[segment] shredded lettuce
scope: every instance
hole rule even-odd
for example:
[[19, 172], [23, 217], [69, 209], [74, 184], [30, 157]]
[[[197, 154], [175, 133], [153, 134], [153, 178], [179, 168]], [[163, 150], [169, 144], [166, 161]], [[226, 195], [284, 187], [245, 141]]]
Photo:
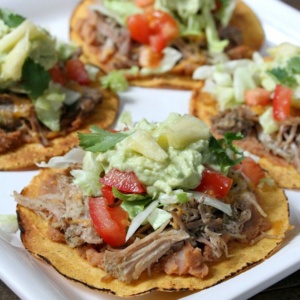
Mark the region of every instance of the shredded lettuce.
[[147, 219], [147, 220], [151, 225], [154, 230], [158, 229], [160, 227], [167, 222], [172, 218], [172, 215], [168, 212], [167, 211], [156, 207], [150, 214]]
[[227, 204], [215, 198], [213, 198], [206, 194], [192, 191], [192, 193], [195, 199], [196, 200], [200, 203], [202, 203], [206, 205], [208, 205], [217, 209], [230, 216], [232, 216], [232, 209], [230, 205], [231, 204]]
[[279, 126], [278, 122], [274, 119], [273, 114], [273, 109], [274, 108], [270, 107], [259, 117], [259, 122], [263, 129], [263, 131], [264, 133], [271, 134], [279, 130]]
[[159, 200], [154, 200], [156, 201], [151, 202], [145, 209], [138, 214], [136, 216], [132, 221], [128, 229], [126, 236], [126, 242], [132, 236], [139, 227], [148, 217], [152, 211], [156, 208], [159, 203]]
[[73, 164], [82, 164], [86, 152], [81, 148], [77, 147], [72, 149], [63, 156], [57, 156], [50, 158], [50, 159], [47, 163], [45, 162], [36, 163], [37, 166], [41, 168], [47, 167], [52, 168], [66, 168]]
[[73, 181], [75, 185], [79, 186], [84, 192], [86, 195], [93, 196], [97, 196], [100, 194], [100, 190], [101, 184], [99, 180], [101, 172], [103, 171], [102, 165], [96, 160], [97, 154], [87, 151], [84, 156], [83, 161], [82, 169], [75, 169], [71, 171], [71, 175], [74, 177]]
[[13, 233], [17, 232], [18, 228], [17, 216], [13, 214], [9, 215], [0, 215], [0, 229], [4, 231], [9, 233]]
[[58, 57], [59, 62], [60, 61], [65, 61], [70, 58], [78, 49], [78, 45], [72, 42], [67, 43], [57, 40], [56, 39], [55, 46], [56, 53]]
[[100, 77], [100, 81], [103, 88], [113, 90], [111, 91], [117, 92], [126, 91], [128, 88], [128, 83], [123, 71], [115, 70], [113, 71], [111, 71], [108, 75]]
[[60, 131], [60, 124], [61, 108], [65, 100], [65, 94], [62, 93], [60, 89], [59, 89], [54, 85], [50, 85], [48, 90], [41, 96], [34, 100], [34, 106], [39, 120], [52, 131]]
[[102, 14], [113, 19], [118, 23], [123, 26], [125, 26], [127, 17], [134, 14], [143, 13], [142, 9], [135, 5], [133, 1], [125, 0], [121, 1], [117, 0], [105, 0], [101, 3], [98, 3], [90, 6], [90, 9], [97, 11], [98, 11]]

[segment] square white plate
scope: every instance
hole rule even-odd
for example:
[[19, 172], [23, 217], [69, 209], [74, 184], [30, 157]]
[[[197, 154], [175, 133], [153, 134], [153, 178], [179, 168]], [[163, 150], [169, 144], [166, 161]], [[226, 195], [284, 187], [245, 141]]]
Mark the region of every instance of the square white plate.
[[[70, 281], [61, 276], [51, 268], [32, 258], [24, 252], [11, 247], [0, 240], [0, 278], [22, 299], [38, 300], [43, 299], [106, 299], [111, 300], [120, 298], [91, 290], [79, 284]], [[165, 300], [182, 298], [191, 300], [212, 299], [246, 299], [277, 282], [300, 268], [300, 235], [299, 230], [293, 230], [282, 248], [269, 259], [242, 274], [215, 286], [197, 293], [156, 293], [135, 298]], [[162, 121], [171, 112], [188, 113], [190, 93], [189, 91], [180, 91], [131, 88], [129, 91], [121, 94], [121, 105], [120, 112], [130, 111], [135, 122], [144, 117], [151, 121]], [[286, 41], [299, 44], [300, 13], [277, 0], [245, 0], [258, 16], [262, 23], [266, 34], [265, 49], [271, 45], [275, 45]], [[1, 0], [1, 7], [10, 9], [29, 18], [33, 21], [45, 27], [54, 35], [63, 40], [68, 41], [68, 21], [78, 0], [53, 0], [49, 1], [33, 0], [28, 1], [20, 0]], [[0, 214], [15, 214], [15, 205], [12, 195], [14, 190], [20, 192], [29, 182], [36, 171], [24, 171], [20, 172], [0, 172]], [[300, 192], [292, 191], [286, 191], [290, 203], [291, 223], [299, 229], [300, 223]]]

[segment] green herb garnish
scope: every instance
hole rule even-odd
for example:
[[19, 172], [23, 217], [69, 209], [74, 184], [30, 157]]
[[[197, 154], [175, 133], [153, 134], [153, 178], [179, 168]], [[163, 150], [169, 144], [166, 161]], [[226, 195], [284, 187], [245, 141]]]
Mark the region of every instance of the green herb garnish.
[[237, 164], [243, 159], [243, 153], [239, 151], [233, 144], [233, 140], [239, 140], [243, 138], [243, 135], [240, 133], [236, 133], [228, 132], [224, 134], [224, 138], [220, 139], [216, 139], [215, 137], [211, 136], [209, 140], [209, 163], [214, 164], [220, 166], [222, 172], [226, 172], [228, 168]]
[[78, 133], [79, 143], [79, 144], [84, 150], [92, 152], [104, 152], [110, 149], [116, 145], [117, 143], [121, 141], [129, 135], [127, 133], [119, 132], [111, 132], [100, 128], [96, 126], [91, 126], [90, 129], [91, 133]]
[[281, 68], [275, 68], [266, 72], [273, 76], [274, 79], [280, 84], [284, 85], [288, 87], [293, 87], [298, 84], [297, 83], [296, 79], [288, 72], [288, 70]]
[[27, 58], [23, 66], [22, 71], [21, 84], [24, 89], [28, 92], [29, 92], [30, 96], [35, 99], [42, 95], [49, 86], [50, 80], [51, 82], [51, 77], [48, 71], [47, 71], [40, 65], [34, 62], [31, 58]]
[[300, 56], [295, 56], [297, 57], [293, 57], [289, 60], [287, 65], [289, 70], [294, 74], [300, 74]]
[[4, 9], [0, 9], [0, 17], [7, 26], [11, 28], [14, 28], [20, 25], [25, 19], [25, 18], [20, 15], [16, 14], [13, 13], [8, 10]]

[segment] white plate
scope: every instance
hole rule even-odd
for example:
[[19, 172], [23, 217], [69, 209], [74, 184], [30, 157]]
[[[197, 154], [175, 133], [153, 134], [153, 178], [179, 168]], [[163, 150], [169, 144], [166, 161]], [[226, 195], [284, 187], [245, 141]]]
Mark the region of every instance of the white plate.
[[[188, 299], [229, 299], [246, 299], [257, 293], [294, 272], [300, 268], [300, 235], [299, 231], [300, 223], [300, 192], [292, 191], [286, 191], [290, 203], [291, 221], [298, 229], [291, 232], [289, 237], [279, 251], [270, 258], [259, 265], [238, 276], [218, 285], [197, 293], [158, 293], [142, 296], [142, 299], [177, 299], [181, 298]], [[120, 298], [91, 290], [79, 284], [69, 281], [61, 276], [51, 268], [28, 256], [25, 252], [13, 248], [0, 240], [0, 278], [22, 299], [38, 300], [43, 299], [103, 299], [111, 300]], [[121, 111], [130, 111], [135, 122], [144, 117], [152, 121], [161, 121], [172, 111], [182, 113], [188, 113], [190, 92], [184, 91], [156, 90], [152, 89], [132, 88], [127, 92], [121, 94]], [[246, 0], [260, 18], [266, 33], [265, 47], [287, 41], [295, 43], [299, 43], [300, 13], [277, 0]], [[68, 20], [75, 5], [80, 0], [53, 0], [49, 1], [33, 0], [29, 1], [19, 0], [1, 0], [1, 7], [12, 9], [16, 12], [28, 17], [50, 30], [52, 34], [63, 40], [68, 41]], [[28, 183], [36, 171], [27, 171], [23, 172], [0, 172], [0, 214], [15, 214], [15, 205], [12, 195], [13, 190], [20, 191]]]

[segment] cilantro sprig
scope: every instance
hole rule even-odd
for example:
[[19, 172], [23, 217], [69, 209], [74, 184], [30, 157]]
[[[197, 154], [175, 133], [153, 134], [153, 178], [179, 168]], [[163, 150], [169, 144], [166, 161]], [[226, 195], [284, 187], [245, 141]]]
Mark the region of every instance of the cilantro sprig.
[[49, 72], [45, 70], [42, 66], [34, 62], [31, 58], [27, 58], [22, 68], [22, 72], [21, 83], [22, 87], [29, 93], [31, 97], [35, 99], [42, 95], [48, 87], [51, 79]]
[[239, 140], [243, 138], [243, 134], [239, 133], [228, 132], [224, 134], [224, 138], [217, 139], [213, 136], [210, 137], [209, 142], [209, 163], [219, 166], [222, 172], [226, 172], [228, 168], [237, 164], [243, 159], [243, 153], [239, 151], [233, 144], [233, 140]]
[[13, 28], [14, 28], [20, 25], [25, 19], [23, 16], [13, 13], [10, 11], [6, 9], [0, 9], [0, 18], [8, 27]]
[[297, 81], [294, 75], [299, 75], [300, 73], [300, 56], [295, 56], [291, 58], [290, 58], [287, 63], [286, 68], [279, 68], [281, 67], [270, 69], [272, 70], [267, 71], [278, 83], [286, 86], [292, 88], [296, 86], [297, 85]]
[[92, 152], [104, 152], [110, 149], [116, 145], [117, 143], [121, 141], [128, 136], [128, 133], [120, 132], [112, 132], [105, 130], [93, 125], [90, 128], [91, 133], [78, 133], [79, 143], [79, 144], [84, 150]]
[[294, 78], [292, 74], [289, 73], [287, 69], [279, 68], [274, 68], [274, 69], [267, 71], [270, 75], [272, 75], [275, 80], [279, 83], [288, 87], [294, 87], [297, 83], [296, 79]]

